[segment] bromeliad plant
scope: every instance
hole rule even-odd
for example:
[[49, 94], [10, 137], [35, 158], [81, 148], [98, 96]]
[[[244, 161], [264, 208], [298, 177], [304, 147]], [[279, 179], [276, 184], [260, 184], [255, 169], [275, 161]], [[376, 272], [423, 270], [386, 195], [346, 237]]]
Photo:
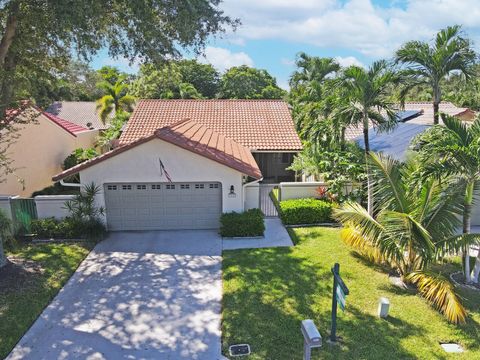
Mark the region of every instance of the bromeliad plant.
[[359, 204], [350, 202], [335, 210], [333, 216], [345, 226], [341, 236], [345, 242], [355, 248], [360, 253], [367, 255], [371, 260], [388, 264], [396, 270], [405, 282], [416, 285], [420, 293], [425, 297], [452, 323], [465, 323], [466, 312], [448, 279], [439, 274], [430, 271], [430, 265], [439, 259], [457, 250], [465, 244], [476, 241], [477, 235], [469, 234], [457, 235], [456, 230], [460, 224], [459, 215], [462, 211], [460, 189], [445, 181], [441, 182], [433, 177], [419, 182], [416, 176], [420, 164], [415, 160], [401, 163], [387, 156], [370, 153], [368, 158], [372, 173], [372, 182], [375, 200], [373, 216]]

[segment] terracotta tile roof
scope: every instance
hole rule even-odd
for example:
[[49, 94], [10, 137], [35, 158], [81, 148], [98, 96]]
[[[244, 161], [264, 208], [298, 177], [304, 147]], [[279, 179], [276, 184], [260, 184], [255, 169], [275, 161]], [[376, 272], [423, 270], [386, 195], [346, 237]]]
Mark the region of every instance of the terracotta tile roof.
[[82, 132], [90, 130], [88, 129], [83, 127], [65, 120], [46, 112], [41, 113], [47, 118], [62, 128], [66, 131], [74, 136], [76, 136], [76, 134]]
[[252, 155], [248, 149], [240, 144], [214, 131], [203, 125], [187, 119], [165, 127], [158, 129], [154, 133], [136, 140], [69, 169], [53, 177], [52, 181], [58, 181], [105, 160], [153, 139], [158, 138], [227, 166], [253, 178], [260, 179], [262, 175], [260, 170]]
[[124, 145], [143, 137], [152, 134], [156, 129], [173, 124], [183, 119], [191, 119], [235, 141], [251, 150], [294, 151], [301, 150], [302, 146], [299, 138], [295, 130], [294, 125], [288, 106], [284, 101], [278, 100], [178, 100], [140, 100], [137, 105], [120, 139], [120, 144]]
[[[25, 122], [32, 121], [42, 114], [43, 116], [69, 133], [74, 136], [78, 133], [90, 130], [89, 129], [70, 122], [49, 113], [43, 111], [38, 107], [32, 104], [28, 101], [23, 101], [19, 107], [6, 110], [6, 117], [0, 123], [1, 124], [8, 124], [14, 121], [21, 123]], [[22, 118], [16, 119], [21, 115], [27, 118], [26, 120], [20, 119]]]
[[[406, 102], [404, 108], [405, 111], [413, 110], [422, 111], [422, 113], [415, 117], [406, 121], [408, 124], [427, 125], [433, 125], [433, 106], [432, 102]], [[467, 108], [460, 108], [449, 102], [441, 102], [439, 106], [439, 111], [453, 116], [462, 117], [463, 120], [472, 120], [475, 115], [473, 111]], [[352, 126], [348, 128], [347, 127], [345, 135], [347, 140], [357, 140], [363, 137], [363, 130], [362, 126], [356, 127]], [[374, 124], [370, 123], [370, 128], [372, 128]]]
[[96, 108], [96, 103], [92, 101], [57, 101], [50, 105], [45, 111], [49, 113], [88, 129], [106, 129], [109, 125], [104, 125], [101, 121]]

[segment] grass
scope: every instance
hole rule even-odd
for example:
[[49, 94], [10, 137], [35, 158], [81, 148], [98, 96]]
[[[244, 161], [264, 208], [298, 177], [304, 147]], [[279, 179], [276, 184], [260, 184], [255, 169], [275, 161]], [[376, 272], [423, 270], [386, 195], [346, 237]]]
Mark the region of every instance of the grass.
[[[291, 229], [297, 244], [294, 248], [283, 248], [224, 251], [223, 270], [223, 350], [226, 355], [230, 344], [249, 343], [253, 352], [249, 359], [302, 359], [303, 338], [300, 332], [300, 321], [309, 318], [314, 319], [325, 341], [328, 336], [331, 323], [332, 266], [336, 262], [340, 262], [340, 271], [350, 291], [344, 314], [339, 310], [337, 334], [344, 338], [340, 346], [332, 346], [325, 343], [322, 349], [313, 350], [312, 358], [317, 359], [455, 359], [480, 359], [480, 295], [466, 290], [462, 294], [469, 313], [467, 324], [460, 326], [451, 325], [421, 297], [391, 285], [385, 272], [367, 263], [348, 248], [339, 238], [339, 229], [317, 227]], [[390, 317], [384, 321], [376, 317], [378, 301], [383, 295], [390, 299]], [[440, 348], [439, 342], [457, 342], [467, 349], [466, 353], [449, 355]], [[459, 264], [450, 264], [451, 271]]]
[[43, 270], [42, 274], [30, 275], [24, 286], [19, 286], [12, 290], [0, 292], [0, 358], [5, 358], [22, 336], [29, 328], [44, 309], [63, 286], [89, 252], [92, 246], [88, 244], [48, 244], [24, 246], [6, 254], [37, 262]]

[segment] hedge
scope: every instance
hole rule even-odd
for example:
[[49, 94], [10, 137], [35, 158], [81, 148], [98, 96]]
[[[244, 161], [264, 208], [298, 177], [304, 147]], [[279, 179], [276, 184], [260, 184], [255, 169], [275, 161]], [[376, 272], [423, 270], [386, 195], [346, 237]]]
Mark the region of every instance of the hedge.
[[242, 213], [232, 212], [222, 214], [220, 220], [221, 225], [220, 230], [220, 235], [224, 237], [244, 237], [263, 236], [265, 230], [264, 217], [262, 211], [259, 209], [251, 209]]
[[332, 222], [331, 213], [332, 215], [333, 204], [327, 201], [310, 198], [303, 198], [301, 199], [291, 199], [283, 201], [280, 201], [280, 215], [282, 222], [286, 225], [312, 224], [321, 223]]
[[60, 221], [54, 218], [37, 219], [32, 220], [31, 227], [32, 232], [36, 235], [37, 238], [73, 239], [85, 238], [89, 240], [100, 240], [105, 234], [106, 230], [104, 224], [98, 220], [87, 220], [79, 221], [68, 217]]

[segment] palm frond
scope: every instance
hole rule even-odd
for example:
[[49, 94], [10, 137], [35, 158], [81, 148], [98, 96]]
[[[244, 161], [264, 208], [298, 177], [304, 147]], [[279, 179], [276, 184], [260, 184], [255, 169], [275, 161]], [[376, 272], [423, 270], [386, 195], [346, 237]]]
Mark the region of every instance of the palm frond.
[[355, 249], [355, 251], [372, 263], [378, 264], [382, 264], [387, 262], [386, 258], [377, 247], [374, 246], [364, 238], [359, 230], [352, 226], [353, 227], [346, 227], [342, 229], [340, 235], [343, 241], [348, 245]]
[[447, 320], [453, 323], [465, 323], [467, 314], [465, 309], [462, 304], [459, 297], [455, 292], [454, 287], [447, 278], [439, 274], [425, 271], [414, 271], [406, 276], [405, 280], [415, 285], [422, 296], [426, 299], [445, 316]]

